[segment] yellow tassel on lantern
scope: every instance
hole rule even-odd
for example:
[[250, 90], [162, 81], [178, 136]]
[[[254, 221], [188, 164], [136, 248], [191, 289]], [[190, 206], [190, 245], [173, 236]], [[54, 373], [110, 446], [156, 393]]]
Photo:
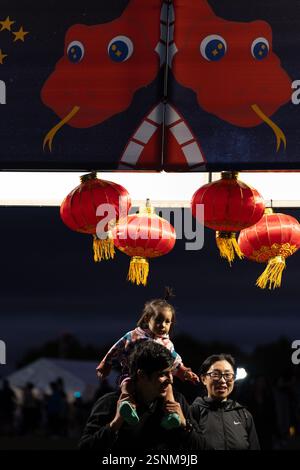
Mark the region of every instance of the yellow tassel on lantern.
[[104, 259], [106, 260], [111, 259], [113, 259], [115, 255], [115, 252], [113, 240], [111, 233], [112, 232], [107, 232], [107, 238], [105, 239], [100, 239], [95, 235], [93, 235], [93, 240], [94, 260], [95, 262], [99, 262]]
[[147, 284], [147, 280], [149, 271], [149, 264], [146, 258], [144, 258], [139, 256], [135, 256], [131, 258], [130, 265], [128, 273], [127, 280], [135, 284], [139, 285], [141, 284], [145, 286]]
[[283, 271], [286, 267], [285, 258], [281, 256], [277, 256], [269, 260], [266, 268], [259, 278], [257, 279], [256, 284], [259, 288], [265, 289], [269, 281], [269, 289], [274, 289], [281, 286], [282, 275]]
[[243, 258], [243, 254], [241, 251], [236, 239], [236, 235], [235, 232], [231, 232], [217, 231], [216, 234], [216, 243], [220, 252], [220, 256], [226, 259], [231, 266], [236, 254], [241, 260]]

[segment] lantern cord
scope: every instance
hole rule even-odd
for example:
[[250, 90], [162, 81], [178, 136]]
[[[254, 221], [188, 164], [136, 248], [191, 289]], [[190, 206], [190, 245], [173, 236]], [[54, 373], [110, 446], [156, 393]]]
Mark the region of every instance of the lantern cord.
[[135, 256], [131, 258], [130, 265], [128, 273], [127, 280], [133, 283], [138, 285], [142, 284], [142, 285], [146, 286], [149, 270], [149, 264], [146, 258], [141, 257], [137, 256]]
[[243, 253], [242, 253], [235, 237], [235, 232], [227, 233], [223, 236], [223, 232], [216, 232], [216, 241], [220, 254], [221, 257], [227, 259], [230, 265], [231, 265], [234, 260], [236, 254], [241, 260], [243, 257]]
[[269, 282], [269, 289], [273, 289], [277, 288], [281, 286], [282, 275], [283, 271], [286, 267], [285, 258], [281, 256], [277, 256], [270, 259], [265, 270], [259, 277], [256, 282], [256, 285], [262, 289], [265, 289]]
[[110, 233], [111, 232], [107, 232], [107, 238], [105, 239], [100, 239], [95, 235], [93, 235], [93, 239], [94, 261], [99, 263], [102, 259], [103, 260], [113, 259], [115, 255], [114, 245], [112, 237]]

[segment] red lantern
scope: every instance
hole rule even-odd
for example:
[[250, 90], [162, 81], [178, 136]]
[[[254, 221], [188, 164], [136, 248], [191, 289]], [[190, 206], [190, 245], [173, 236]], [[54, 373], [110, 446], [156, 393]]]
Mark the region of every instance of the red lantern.
[[[70, 229], [83, 233], [92, 234], [94, 239], [93, 244], [95, 262], [105, 259], [113, 258], [115, 253], [111, 233], [108, 229], [109, 224], [120, 217], [120, 211], [122, 211], [121, 216], [125, 216], [128, 212], [131, 206], [130, 198], [126, 189], [120, 185], [109, 181], [98, 179], [95, 171], [81, 177], [81, 184], [71, 191], [66, 197], [62, 203], [60, 209], [60, 214], [63, 221]], [[104, 204], [101, 216], [96, 214], [98, 207]], [[102, 223], [103, 227], [99, 227]], [[106, 212], [105, 208], [109, 209]]]
[[246, 257], [254, 261], [263, 263], [268, 262], [267, 266], [265, 270], [257, 280], [256, 285], [261, 288], [266, 288], [269, 282], [269, 289], [280, 287], [282, 277], [282, 273], [286, 265], [285, 259], [297, 251], [300, 246], [300, 225], [295, 218], [286, 214], [278, 213], [273, 213], [273, 209], [267, 208], [264, 215], [258, 223], [248, 228], [241, 231], [238, 241], [241, 250]]
[[[236, 238], [236, 232], [237, 232], [256, 223], [263, 215], [265, 206], [262, 196], [253, 188], [238, 179], [238, 173], [226, 171], [221, 173], [221, 179], [207, 184], [199, 188], [194, 194], [191, 201], [191, 208], [193, 216], [199, 219], [200, 223], [216, 231], [216, 240], [221, 256], [227, 259], [230, 264], [235, 259], [235, 252], [240, 259], [243, 256], [239, 248]], [[204, 221], [197, 216], [197, 204], [204, 204]]]
[[176, 235], [174, 227], [164, 219], [156, 215], [148, 200], [146, 206], [141, 208], [138, 213], [129, 215], [125, 218], [118, 221], [116, 226], [112, 232], [115, 246], [121, 251], [131, 257], [130, 265], [127, 279], [133, 283], [146, 285], [149, 271], [149, 267], [148, 258], [158, 257], [167, 254], [173, 249], [176, 239]]

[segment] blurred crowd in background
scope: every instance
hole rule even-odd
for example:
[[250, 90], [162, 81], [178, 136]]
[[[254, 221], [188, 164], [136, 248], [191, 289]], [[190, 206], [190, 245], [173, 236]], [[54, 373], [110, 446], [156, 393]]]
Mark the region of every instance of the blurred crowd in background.
[[[49, 385], [49, 393], [38, 393], [33, 384], [28, 382], [22, 391], [21, 396], [17, 396], [7, 380], [3, 380], [0, 392], [0, 436], [11, 437], [43, 437], [57, 439], [70, 439], [76, 447], [76, 442], [80, 437], [94, 402], [102, 395], [115, 389], [105, 380], [101, 382], [92, 400], [85, 402], [79, 392], [75, 392], [71, 400], [65, 391], [63, 378], [57, 377], [57, 381], [52, 381]], [[248, 407], [249, 411], [253, 414], [262, 449], [286, 449], [290, 447], [299, 448], [298, 439], [300, 440], [300, 373], [284, 373], [271, 382], [266, 376], [261, 375], [240, 380], [236, 382], [234, 398]], [[175, 379], [174, 386], [184, 394], [189, 403], [192, 403], [196, 396], [204, 393], [200, 385], [183, 384]]]

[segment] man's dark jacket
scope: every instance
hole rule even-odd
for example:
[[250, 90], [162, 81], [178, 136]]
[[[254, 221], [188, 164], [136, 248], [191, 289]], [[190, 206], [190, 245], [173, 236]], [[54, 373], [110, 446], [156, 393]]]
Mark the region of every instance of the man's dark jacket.
[[180, 394], [174, 391], [175, 400], [180, 403], [184, 416], [188, 421], [188, 425], [186, 429], [180, 427], [175, 429], [169, 430], [164, 429], [161, 425], [161, 421], [164, 415], [163, 408], [163, 399], [157, 399], [149, 408], [138, 406], [137, 410], [140, 420], [138, 424], [133, 426], [124, 422], [118, 432], [112, 431], [109, 426], [115, 415], [119, 394], [115, 392], [107, 394], [100, 398], [95, 404], [88, 420], [79, 444], [79, 448], [85, 450], [96, 450], [103, 454], [109, 452], [116, 453], [122, 451], [148, 452], [166, 450], [174, 451], [183, 450], [187, 451], [192, 450], [197, 451], [205, 448], [205, 440], [198, 428], [191, 418], [189, 407], [184, 397]]
[[249, 411], [244, 407], [238, 403], [232, 400], [221, 401], [213, 400], [207, 397], [197, 397], [191, 408], [192, 416], [200, 428], [200, 430], [205, 437], [208, 448], [218, 450], [259, 450], [260, 448], [253, 419]]

